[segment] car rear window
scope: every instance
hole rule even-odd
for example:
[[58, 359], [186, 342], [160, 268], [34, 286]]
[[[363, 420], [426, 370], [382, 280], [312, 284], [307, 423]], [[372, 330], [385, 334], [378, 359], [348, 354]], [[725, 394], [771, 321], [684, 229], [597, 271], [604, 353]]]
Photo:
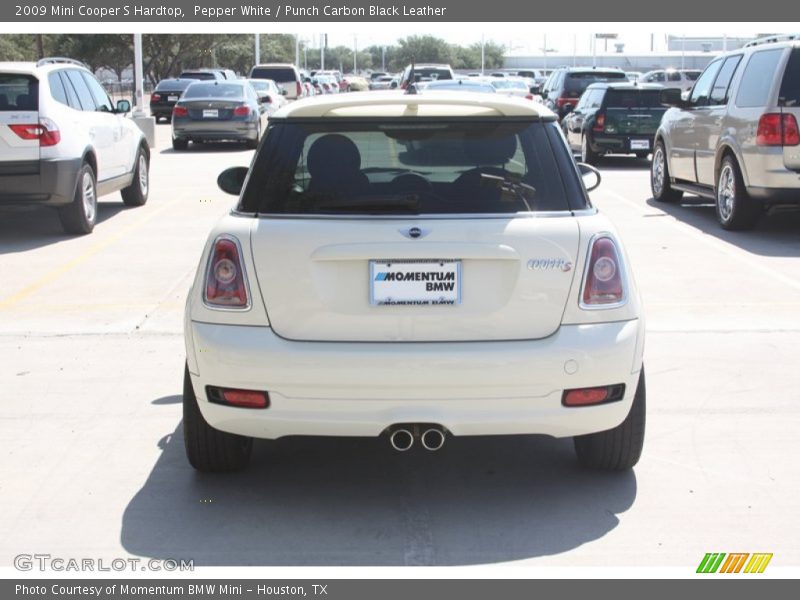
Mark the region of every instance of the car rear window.
[[39, 102], [38, 91], [38, 80], [31, 76], [9, 73], [0, 73], [0, 111], [6, 112], [15, 111], [38, 111]]
[[194, 71], [185, 71], [180, 74], [180, 78], [184, 78], [202, 80], [216, 80], [217, 78], [215, 74], [210, 72]]
[[419, 67], [414, 67], [414, 73], [415, 79], [418, 81], [423, 78], [434, 80], [448, 80], [453, 79], [451, 71], [447, 69], [441, 68]]
[[628, 80], [624, 72], [615, 72], [589, 71], [587, 72], [576, 72], [568, 73], [566, 79], [564, 86], [566, 91], [571, 92], [583, 92], [591, 83], [621, 80]]
[[282, 83], [293, 82], [297, 81], [297, 75], [293, 68], [277, 67], [253, 67], [250, 77], [252, 78], [265, 79], [271, 79], [277, 82]]
[[664, 108], [660, 101], [660, 90], [619, 90], [609, 89], [606, 95], [606, 107], [612, 109], [652, 108]]
[[700, 75], [702, 71], [698, 70], [694, 71], [685, 71], [683, 72], [686, 78], [691, 81], [696, 81]]
[[203, 98], [240, 98], [244, 95], [243, 86], [237, 84], [215, 83], [194, 83], [185, 90], [182, 99]]
[[779, 94], [779, 102], [781, 106], [794, 107], [800, 106], [800, 48], [795, 48], [791, 53], [783, 78]]
[[331, 215], [487, 214], [567, 210], [586, 207], [586, 198], [577, 198], [571, 207], [564, 185], [575, 191], [574, 182], [565, 182], [565, 178], [578, 179], [574, 164], [565, 152], [553, 151], [557, 143], [564, 144], [553, 124], [518, 120], [464, 121], [405, 119], [349, 122], [318, 120], [311, 122], [273, 122], [253, 164], [248, 182], [240, 200], [239, 211], [264, 214]]
[[154, 91], [181, 91], [186, 89], [193, 81], [190, 79], [173, 79], [169, 80], [163, 80], [158, 83]]

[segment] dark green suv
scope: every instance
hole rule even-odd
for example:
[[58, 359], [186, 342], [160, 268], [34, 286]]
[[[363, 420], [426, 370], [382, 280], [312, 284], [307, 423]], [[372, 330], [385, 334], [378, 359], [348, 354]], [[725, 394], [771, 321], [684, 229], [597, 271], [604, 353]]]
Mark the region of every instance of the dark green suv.
[[587, 87], [575, 108], [562, 120], [562, 128], [573, 151], [580, 151], [582, 162], [594, 164], [602, 154], [635, 154], [637, 158], [645, 158], [651, 152], [654, 137], [666, 108], [660, 102], [661, 86], [655, 85], [624, 83], [596, 83]]

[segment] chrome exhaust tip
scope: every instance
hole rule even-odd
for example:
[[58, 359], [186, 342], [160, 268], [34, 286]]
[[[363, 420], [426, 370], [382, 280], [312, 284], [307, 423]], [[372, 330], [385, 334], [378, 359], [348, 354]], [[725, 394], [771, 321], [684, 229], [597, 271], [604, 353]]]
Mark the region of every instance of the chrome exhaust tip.
[[413, 434], [408, 429], [396, 429], [391, 433], [389, 438], [391, 446], [397, 451], [402, 452], [409, 450], [413, 446], [414, 438]]
[[422, 445], [426, 450], [433, 451], [437, 451], [443, 447], [446, 438], [445, 433], [442, 429], [436, 428], [429, 428], [421, 436], [421, 441]]

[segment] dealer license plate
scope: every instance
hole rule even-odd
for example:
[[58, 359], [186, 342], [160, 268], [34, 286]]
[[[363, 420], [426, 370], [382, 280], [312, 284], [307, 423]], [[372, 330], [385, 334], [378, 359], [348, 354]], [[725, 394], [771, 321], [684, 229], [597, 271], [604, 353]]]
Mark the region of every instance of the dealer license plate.
[[650, 148], [650, 144], [649, 140], [631, 140], [630, 144], [631, 150], [644, 150]]
[[456, 305], [461, 303], [461, 260], [427, 260], [423, 261], [405, 260], [373, 260], [369, 262], [370, 282], [370, 303], [376, 305]]
[[204, 109], [203, 112], [203, 118], [218, 118], [218, 109]]

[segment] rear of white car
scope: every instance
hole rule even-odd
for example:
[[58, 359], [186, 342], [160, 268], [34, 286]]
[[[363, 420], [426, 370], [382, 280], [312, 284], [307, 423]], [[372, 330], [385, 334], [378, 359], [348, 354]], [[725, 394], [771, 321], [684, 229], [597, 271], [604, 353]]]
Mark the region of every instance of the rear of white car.
[[[592, 208], [552, 113], [523, 100], [462, 94], [408, 95], [375, 93], [366, 100], [327, 100], [298, 104], [276, 114], [251, 168], [236, 211], [222, 220], [209, 237], [186, 308], [187, 379], [184, 401], [187, 450], [191, 463], [200, 470], [228, 470], [246, 465], [251, 439], [295, 435], [386, 436], [396, 449], [440, 448], [448, 435], [546, 434], [558, 437], [575, 436], [578, 456], [588, 467], [629, 468], [639, 459], [644, 426], [643, 327], [639, 298], [619, 240], [611, 225]], [[228, 191], [243, 172], [229, 171], [220, 178]]]

